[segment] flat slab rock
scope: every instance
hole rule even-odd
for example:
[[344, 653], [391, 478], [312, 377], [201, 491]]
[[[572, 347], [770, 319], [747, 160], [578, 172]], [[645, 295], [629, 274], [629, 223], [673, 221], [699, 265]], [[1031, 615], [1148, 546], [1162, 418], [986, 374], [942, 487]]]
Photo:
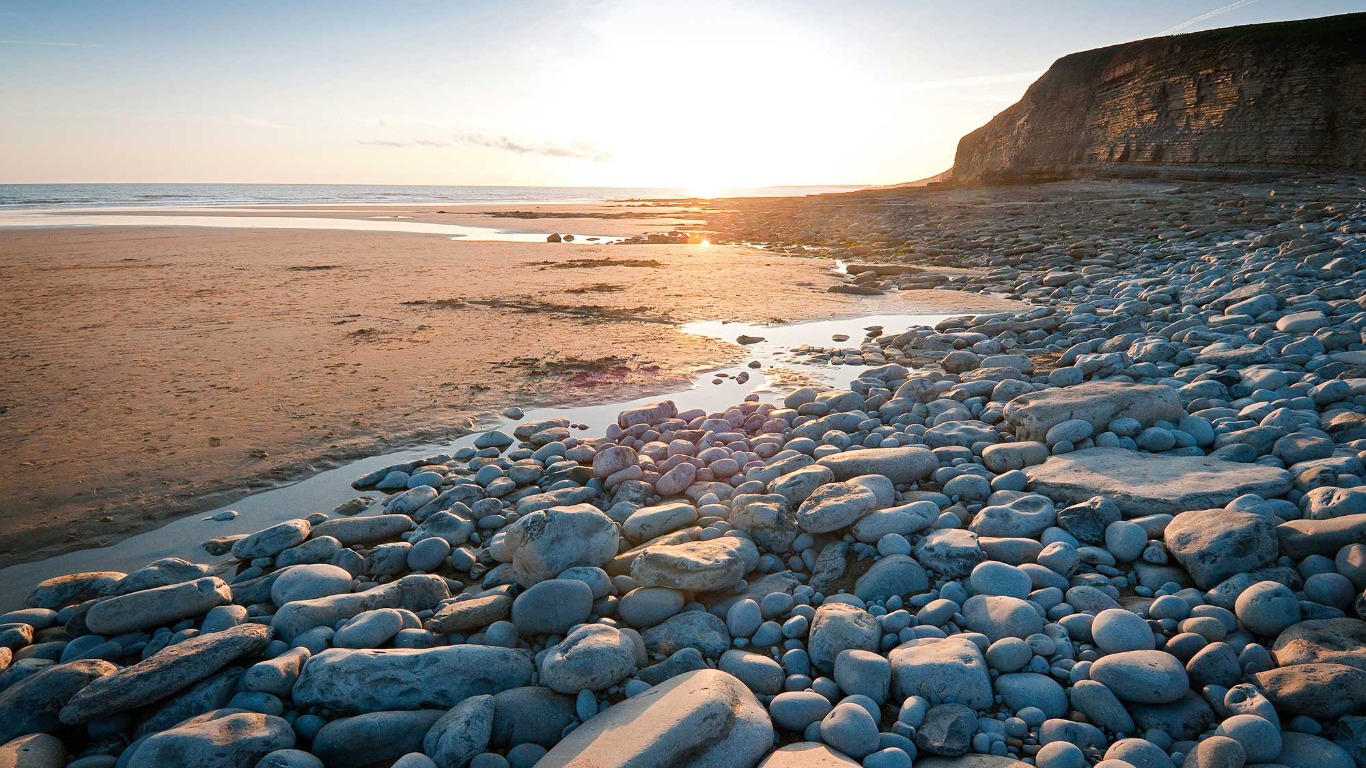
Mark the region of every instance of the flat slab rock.
[[1065, 421], [1080, 419], [1088, 422], [1098, 432], [1103, 431], [1110, 421], [1119, 418], [1133, 418], [1146, 426], [1160, 420], [1176, 422], [1187, 415], [1175, 390], [1167, 386], [1106, 382], [1093, 382], [1070, 387], [1052, 388], [1020, 396], [1009, 402], [1003, 411], [1004, 419], [1014, 426], [1018, 439], [1042, 441], [1050, 428]]
[[767, 712], [747, 687], [736, 678], [719, 670], [705, 669], [682, 674], [622, 702], [597, 715], [575, 729], [537, 763], [538, 768], [729, 768], [753, 768], [773, 746], [773, 729]]
[[1291, 488], [1291, 475], [1283, 469], [1231, 462], [1208, 457], [1167, 456], [1135, 452], [1119, 448], [1091, 448], [1051, 458], [1044, 464], [1027, 469], [1031, 490], [1065, 503], [1081, 503], [1097, 495], [1113, 500], [1128, 517], [1162, 513], [1171, 514], [1200, 509], [1220, 508], [1239, 496], [1251, 493], [1267, 498], [1279, 497]]

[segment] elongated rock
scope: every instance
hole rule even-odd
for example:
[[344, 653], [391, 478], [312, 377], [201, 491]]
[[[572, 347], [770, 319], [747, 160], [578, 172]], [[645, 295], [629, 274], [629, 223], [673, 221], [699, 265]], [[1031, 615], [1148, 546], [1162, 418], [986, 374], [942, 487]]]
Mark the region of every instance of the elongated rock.
[[574, 730], [537, 763], [538, 768], [754, 768], [772, 746], [773, 729], [767, 713], [741, 681], [723, 672], [709, 669], [690, 672], [670, 679], [595, 716]]
[[213, 674], [238, 658], [259, 653], [271, 639], [271, 629], [257, 624], [243, 624], [222, 631], [194, 637], [166, 648], [137, 664], [96, 680], [75, 694], [60, 712], [60, 720], [67, 725], [78, 725], [164, 699]]
[[817, 463], [830, 469], [836, 480], [842, 481], [869, 474], [886, 476], [895, 483], [914, 483], [927, 479], [939, 465], [938, 459], [931, 451], [919, 446], [901, 446], [903, 447], [862, 449], [834, 454], [819, 459]]
[[473, 695], [494, 693], [531, 684], [534, 664], [527, 653], [513, 649], [474, 645], [459, 645], [426, 649], [326, 650], [307, 660], [293, 691], [293, 701], [300, 706], [317, 706], [351, 714], [377, 711], [428, 708], [450, 708]]
[[113, 636], [137, 630], [169, 625], [182, 619], [202, 615], [217, 606], [232, 602], [232, 591], [224, 581], [216, 577], [207, 577], [187, 582], [138, 591], [100, 601], [91, 607], [85, 618], [86, 625], [93, 633]]

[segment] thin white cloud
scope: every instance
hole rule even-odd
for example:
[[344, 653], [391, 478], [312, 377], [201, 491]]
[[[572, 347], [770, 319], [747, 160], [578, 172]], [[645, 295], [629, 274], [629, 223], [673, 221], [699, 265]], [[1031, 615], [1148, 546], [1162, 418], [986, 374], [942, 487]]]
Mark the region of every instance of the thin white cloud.
[[595, 162], [609, 161], [613, 155], [608, 151], [580, 141], [565, 145], [553, 142], [530, 142], [517, 140], [504, 136], [492, 136], [484, 134], [466, 132], [455, 134], [450, 140], [416, 139], [401, 140], [379, 139], [358, 140], [357, 143], [364, 145], [403, 148], [441, 148], [459, 145], [496, 149], [521, 154], [587, 160]]
[[1182, 22], [1158, 33], [1163, 36], [1174, 34], [1199, 23], [1257, 2], [1257, 0], [1237, 0], [1237, 1], [1215, 9]]
[[36, 40], [0, 39], [0, 44], [9, 45], [41, 46], [54, 47], [93, 48], [100, 49], [109, 47], [103, 45], [58, 41]]

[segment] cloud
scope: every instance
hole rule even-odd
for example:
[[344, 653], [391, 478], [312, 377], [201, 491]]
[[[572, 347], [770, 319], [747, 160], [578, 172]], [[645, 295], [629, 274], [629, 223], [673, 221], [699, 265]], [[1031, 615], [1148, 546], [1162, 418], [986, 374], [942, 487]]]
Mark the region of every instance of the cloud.
[[0, 39], [0, 44], [11, 45], [43, 46], [54, 47], [95, 48], [107, 48], [108, 46], [92, 44], [57, 41], [34, 40]]
[[361, 145], [403, 148], [441, 148], [459, 145], [496, 149], [520, 154], [586, 160], [594, 162], [605, 162], [613, 157], [609, 151], [581, 142], [575, 142], [567, 145], [553, 142], [531, 142], [515, 140], [505, 136], [494, 136], [467, 132], [455, 134], [450, 140], [417, 139], [405, 140], [372, 139], [357, 141]]
[[1257, 2], [1257, 0], [1237, 0], [1237, 1], [1184, 21], [1159, 33], [1160, 37], [1173, 34], [1204, 21]]

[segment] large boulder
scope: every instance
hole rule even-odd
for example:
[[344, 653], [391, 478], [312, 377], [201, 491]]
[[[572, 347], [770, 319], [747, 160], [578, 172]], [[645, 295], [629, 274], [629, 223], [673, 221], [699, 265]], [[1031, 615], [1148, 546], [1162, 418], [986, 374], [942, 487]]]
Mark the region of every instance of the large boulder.
[[537, 763], [538, 768], [730, 768], [753, 768], [773, 746], [773, 728], [766, 710], [737, 678], [723, 672], [707, 669], [684, 673], [626, 700], [601, 713], [576, 728]]
[[1278, 666], [1285, 667], [1298, 664], [1319, 663], [1331, 663], [1347, 665], [1366, 671], [1366, 621], [1345, 617], [1304, 621], [1293, 625], [1281, 632], [1275, 641], [1272, 650]]
[[1231, 462], [1209, 457], [1147, 454], [1116, 448], [1090, 448], [1051, 458], [1043, 464], [1026, 469], [1032, 490], [1060, 502], [1076, 504], [1098, 496], [1114, 501], [1127, 518], [1159, 513], [1176, 514], [1187, 511], [1220, 507], [1245, 494], [1254, 494], [1267, 498], [1280, 496], [1291, 488], [1291, 474], [1279, 468]]
[[941, 639], [924, 639], [897, 648], [890, 653], [894, 688], [903, 697], [922, 696], [933, 704], [956, 703], [978, 710], [990, 709], [993, 698], [992, 684], [982, 652], [976, 644], [962, 637], [952, 637]]
[[1252, 676], [1252, 680], [1266, 695], [1278, 710], [1293, 715], [1304, 715], [1321, 720], [1333, 719], [1355, 712], [1366, 699], [1366, 671], [1340, 664], [1326, 663], [1306, 663], [1261, 672]]
[[734, 587], [743, 577], [747, 569], [742, 551], [746, 542], [738, 538], [728, 536], [709, 540], [646, 547], [636, 558], [631, 567], [631, 576], [638, 585], [646, 587], [661, 587], [692, 592], [709, 592]]
[[1187, 415], [1176, 390], [1166, 386], [1113, 382], [1093, 382], [1070, 387], [1051, 388], [1019, 396], [1008, 403], [1003, 412], [1006, 421], [1014, 426], [1018, 439], [1043, 442], [1050, 428], [1065, 421], [1076, 419], [1088, 422], [1096, 433], [1104, 431], [1110, 422], [1119, 418], [1134, 418], [1144, 427], [1159, 421], [1175, 422]]
[[305, 664], [292, 693], [294, 705], [325, 707], [337, 712], [354, 713], [424, 708], [453, 707], [470, 696], [493, 693], [531, 684], [534, 664], [527, 653], [513, 649], [476, 645], [458, 645], [424, 649], [326, 650], [310, 658]]
[[1231, 576], [1256, 570], [1273, 562], [1278, 554], [1277, 540], [1269, 518], [1259, 514], [1221, 509], [1208, 509], [1179, 515], [1167, 525], [1164, 535], [1165, 545], [1200, 588], [1209, 590]]
[[553, 578], [568, 568], [583, 566], [603, 566], [617, 554], [618, 534], [616, 522], [596, 508], [587, 504], [575, 504], [571, 506], [555, 507], [529, 513], [506, 528], [502, 534], [504, 561], [512, 563], [512, 575], [521, 586], [528, 587], [540, 581]]

